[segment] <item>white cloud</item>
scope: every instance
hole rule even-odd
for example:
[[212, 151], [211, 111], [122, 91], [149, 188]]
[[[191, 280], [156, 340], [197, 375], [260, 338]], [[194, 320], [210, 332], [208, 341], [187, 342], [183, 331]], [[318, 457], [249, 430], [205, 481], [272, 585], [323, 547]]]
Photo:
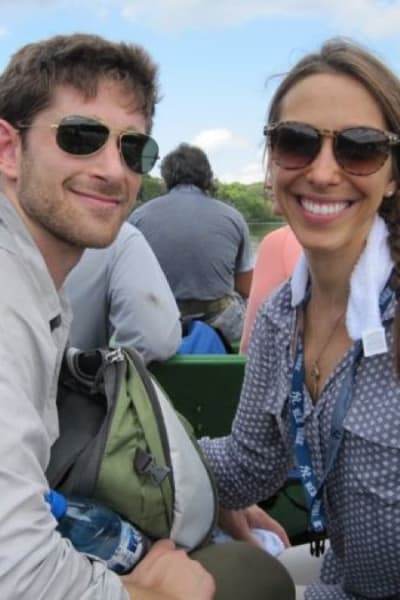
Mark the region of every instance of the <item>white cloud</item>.
[[218, 177], [219, 180], [225, 183], [236, 182], [247, 184], [263, 181], [265, 176], [264, 170], [261, 161], [259, 162], [249, 163], [235, 172], [229, 172], [221, 173]]
[[[353, 28], [357, 28], [364, 34], [372, 38], [378, 38], [395, 34], [400, 32], [400, 7], [397, 2], [392, 4], [381, 0], [350, 0], [352, 1], [343, 2], [338, 6], [338, 10], [332, 10], [333, 16], [339, 25], [349, 25]], [[328, 6], [331, 2], [326, 2]]]
[[[87, 5], [104, 17], [109, 11], [120, 12], [123, 18], [165, 31], [177, 31], [188, 27], [198, 29], [210, 28], [215, 29], [238, 25], [253, 20], [267, 19], [278, 16], [290, 19], [319, 19], [324, 18], [334, 23], [343, 31], [351, 32], [356, 31], [367, 36], [377, 38], [400, 33], [400, 8], [398, 0], [234, 0], [137, 0], [18, 0], [18, 9], [22, 7], [75, 6]], [[2, 6], [15, 6], [15, 0], [1, 0]]]
[[[18, 0], [18, 7], [16, 4], [15, 0], [2, 0], [1, 3], [2, 8], [6, 8], [10, 6], [17, 8], [18, 11], [23, 7], [29, 8], [30, 7], [40, 7], [38, 8], [54, 5], [61, 7], [68, 4], [68, 0]], [[97, 2], [97, 0], [94, 1]]]
[[[202, 28], [206, 27], [217, 28], [239, 24], [260, 17], [282, 14], [279, 1], [275, 0], [237, 0], [233, 2], [229, 0], [154, 0], [150, 3], [146, 0], [137, 0], [133, 2], [125, 0], [122, 10], [122, 16], [131, 21], [145, 20], [146, 24], [150, 24], [159, 29], [168, 31], [179, 30], [186, 27]], [[286, 0], [287, 9], [291, 14], [296, 8], [297, 4], [296, 0]]]
[[[227, 171], [223, 166], [227, 164], [232, 164], [232, 160], [228, 160], [228, 156], [220, 156], [221, 159], [215, 170], [217, 178], [225, 183], [236, 182], [247, 184], [264, 181], [265, 177], [266, 163], [266, 158], [264, 152], [264, 148], [259, 147], [251, 152], [250, 146], [245, 152], [241, 153], [240, 157], [236, 157], [235, 163], [237, 166]], [[250, 162], [246, 162], [249, 156], [250, 151], [253, 158]]]
[[214, 129], [210, 129], [204, 130], [195, 136], [191, 142], [192, 144], [200, 147], [207, 153], [215, 153], [228, 146], [230, 147], [237, 146], [243, 146], [247, 143], [241, 138], [228, 129], [222, 128], [216, 128]]
[[334, 0], [237, 0], [233, 2], [229, 0], [153, 0], [149, 2], [145, 0], [125, 0], [122, 4], [122, 16], [131, 21], [141, 21], [158, 29], [169, 31], [182, 29], [186, 27], [201, 28], [207, 27], [214, 28], [233, 26], [252, 20], [278, 16], [290, 18], [328, 18], [345, 30], [355, 30], [372, 37], [379, 37], [400, 32], [400, 7], [397, 2], [389, 0], [348, 0], [341, 2]]

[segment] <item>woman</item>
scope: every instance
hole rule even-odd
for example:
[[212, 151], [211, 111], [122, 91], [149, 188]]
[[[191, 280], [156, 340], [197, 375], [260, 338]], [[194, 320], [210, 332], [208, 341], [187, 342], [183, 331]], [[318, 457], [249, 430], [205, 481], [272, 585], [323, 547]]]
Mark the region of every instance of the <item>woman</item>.
[[278, 87], [271, 104], [265, 132], [268, 148], [268, 164], [273, 190], [284, 215], [305, 251], [291, 279], [260, 308], [252, 334], [244, 386], [231, 436], [215, 440], [203, 439], [203, 447], [216, 473], [225, 526], [241, 537], [249, 537], [248, 526], [264, 518], [255, 508], [234, 512], [271, 495], [284, 481], [294, 462], [299, 466], [310, 507], [310, 525], [315, 533], [314, 550], [320, 550], [326, 527], [330, 542], [320, 575], [305, 591], [306, 600], [400, 599], [400, 346], [398, 296], [400, 292], [400, 217], [399, 170], [400, 88], [398, 80], [384, 65], [365, 50], [347, 41], [333, 40], [326, 43], [319, 53], [308, 55], [295, 66]]

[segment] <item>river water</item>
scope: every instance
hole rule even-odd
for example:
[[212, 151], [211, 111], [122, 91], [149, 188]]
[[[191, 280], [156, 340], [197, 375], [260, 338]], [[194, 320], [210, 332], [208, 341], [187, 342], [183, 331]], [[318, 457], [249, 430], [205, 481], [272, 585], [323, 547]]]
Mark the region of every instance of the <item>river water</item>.
[[275, 222], [255, 223], [249, 223], [249, 227], [250, 231], [251, 241], [254, 254], [256, 254], [258, 246], [263, 237], [268, 233], [281, 226], [285, 223], [281, 222], [273, 221]]

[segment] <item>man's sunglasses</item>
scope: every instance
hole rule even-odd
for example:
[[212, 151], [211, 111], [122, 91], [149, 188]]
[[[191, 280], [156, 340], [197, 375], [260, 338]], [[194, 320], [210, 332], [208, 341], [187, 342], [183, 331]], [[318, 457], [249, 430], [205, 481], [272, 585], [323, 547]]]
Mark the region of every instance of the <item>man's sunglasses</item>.
[[[56, 130], [56, 142], [62, 150], [72, 155], [87, 156], [92, 155], [100, 151], [106, 143], [110, 135], [113, 131], [100, 121], [89, 117], [73, 115], [62, 118], [59, 123], [50, 125]], [[159, 150], [156, 141], [146, 134], [130, 131], [117, 132], [119, 150], [124, 162], [129, 169], [138, 174], [144, 174], [150, 171], [159, 157]], [[25, 128], [21, 124], [18, 128]]]
[[363, 126], [346, 128], [339, 131], [335, 131], [324, 129], [318, 129], [306, 123], [290, 121], [269, 125], [264, 128], [264, 134], [267, 138], [271, 159], [282, 168], [290, 170], [301, 169], [311, 164], [320, 152], [323, 138], [330, 137], [333, 141], [333, 152], [338, 165], [348, 174], [363, 176], [370, 175], [378, 171], [386, 161], [391, 151], [391, 147], [400, 143], [399, 135], [378, 129]]

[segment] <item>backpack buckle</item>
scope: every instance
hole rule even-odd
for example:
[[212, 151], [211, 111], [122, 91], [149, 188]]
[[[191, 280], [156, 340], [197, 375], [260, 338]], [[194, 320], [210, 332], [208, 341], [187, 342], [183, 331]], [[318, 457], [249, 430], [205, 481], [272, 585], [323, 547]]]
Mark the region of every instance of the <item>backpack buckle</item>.
[[136, 451], [133, 463], [135, 471], [139, 474], [143, 475], [147, 475], [150, 479], [153, 485], [160, 486], [171, 470], [168, 466], [158, 466], [155, 462], [154, 457], [143, 449], [139, 448]]

